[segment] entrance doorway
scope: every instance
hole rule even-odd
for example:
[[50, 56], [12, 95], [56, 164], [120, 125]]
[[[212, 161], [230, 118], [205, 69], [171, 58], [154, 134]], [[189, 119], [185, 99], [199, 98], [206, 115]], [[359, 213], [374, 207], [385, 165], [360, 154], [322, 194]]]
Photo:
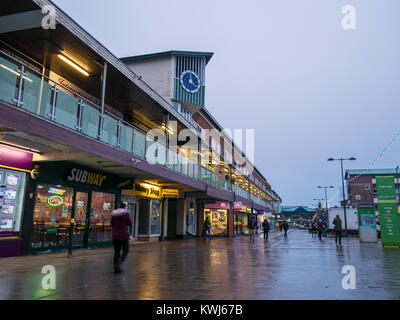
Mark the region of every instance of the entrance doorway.
[[150, 200], [148, 199], [139, 199], [139, 208], [138, 231], [138, 235], [148, 235], [149, 233], [149, 220]]

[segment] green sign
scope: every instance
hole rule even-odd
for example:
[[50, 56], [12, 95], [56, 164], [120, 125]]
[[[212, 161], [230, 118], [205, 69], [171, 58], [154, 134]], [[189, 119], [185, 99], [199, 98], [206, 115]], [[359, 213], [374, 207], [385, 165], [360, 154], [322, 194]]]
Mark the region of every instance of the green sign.
[[196, 200], [197, 204], [216, 204], [216, 199], [206, 198], [199, 198]]
[[380, 219], [381, 236], [382, 242], [382, 246], [400, 246], [400, 236], [399, 219], [396, 196], [394, 178], [393, 176], [377, 176], [376, 179], [377, 191], [378, 203], [378, 207]]
[[52, 228], [47, 228], [46, 230], [46, 234], [56, 234], [58, 232], [58, 228], [54, 227], [50, 227]]

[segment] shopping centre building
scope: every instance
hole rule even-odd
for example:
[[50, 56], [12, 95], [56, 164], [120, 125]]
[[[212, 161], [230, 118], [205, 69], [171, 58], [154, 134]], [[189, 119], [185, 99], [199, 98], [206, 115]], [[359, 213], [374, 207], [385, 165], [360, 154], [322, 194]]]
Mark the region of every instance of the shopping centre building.
[[[274, 226], [273, 215], [280, 211], [281, 199], [261, 173], [227, 131], [222, 128], [205, 106], [205, 77], [206, 67], [213, 53], [172, 51], [118, 59], [49, 0], [2, 0], [0, 11], [0, 257], [13, 256], [78, 248], [98, 247], [112, 244], [110, 220], [112, 211], [120, 201], [126, 202], [133, 221], [132, 239], [150, 241], [201, 236], [205, 217], [210, 216], [213, 236], [230, 237], [247, 233], [247, 222], [250, 215], [269, 218]], [[54, 16], [55, 25], [44, 27], [43, 21], [51, 21]]]

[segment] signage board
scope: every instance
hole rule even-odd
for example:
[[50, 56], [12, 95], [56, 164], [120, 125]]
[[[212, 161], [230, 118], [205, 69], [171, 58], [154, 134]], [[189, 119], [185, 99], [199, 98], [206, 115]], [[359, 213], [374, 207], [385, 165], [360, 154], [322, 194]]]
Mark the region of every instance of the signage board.
[[0, 167], [4, 167], [6, 168], [26, 171], [30, 172], [32, 167], [32, 160], [33, 154], [22, 150], [21, 150], [3, 145], [0, 144]]
[[210, 209], [230, 209], [230, 203], [228, 202], [217, 201], [215, 204], [207, 204], [206, 203], [205, 208]]
[[358, 204], [357, 208], [358, 218], [359, 234], [360, 242], [377, 242], [377, 234], [375, 214], [374, 204]]
[[179, 198], [179, 189], [162, 189], [162, 197], [165, 198]]
[[160, 187], [153, 185], [145, 183], [139, 182], [135, 182], [133, 189], [129, 190], [122, 190], [123, 193], [136, 194], [134, 195], [159, 199], [162, 197], [162, 192]]
[[197, 199], [196, 200], [197, 204], [214, 204], [216, 203], [216, 199], [208, 198], [199, 198]]
[[234, 202], [234, 210], [238, 211], [242, 210], [242, 202], [240, 202], [236, 201], [238, 202]]
[[380, 220], [380, 226], [381, 234], [382, 246], [400, 246], [400, 237], [399, 218], [395, 188], [394, 176], [377, 176], [376, 181], [378, 204], [378, 208]]

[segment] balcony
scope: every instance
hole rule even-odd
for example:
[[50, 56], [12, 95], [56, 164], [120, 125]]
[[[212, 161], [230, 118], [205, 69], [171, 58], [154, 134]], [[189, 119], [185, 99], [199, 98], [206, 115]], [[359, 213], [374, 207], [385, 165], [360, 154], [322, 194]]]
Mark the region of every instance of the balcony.
[[220, 176], [185, 157], [176, 150], [167, 148], [165, 144], [149, 139], [144, 131], [128, 123], [105, 110], [103, 112], [99, 106], [66, 87], [54, 81], [5, 53], [0, 50], [0, 100], [35, 116], [39, 117], [80, 134], [108, 145], [123, 152], [148, 160], [148, 155], [156, 150], [158, 165], [175, 172], [199, 181], [218, 189], [233, 192], [237, 195], [247, 199], [251, 199], [258, 204], [265, 206], [265, 201], [258, 198]]

